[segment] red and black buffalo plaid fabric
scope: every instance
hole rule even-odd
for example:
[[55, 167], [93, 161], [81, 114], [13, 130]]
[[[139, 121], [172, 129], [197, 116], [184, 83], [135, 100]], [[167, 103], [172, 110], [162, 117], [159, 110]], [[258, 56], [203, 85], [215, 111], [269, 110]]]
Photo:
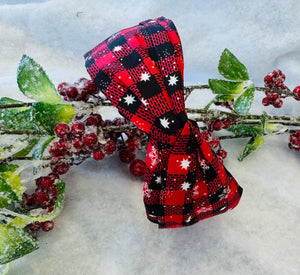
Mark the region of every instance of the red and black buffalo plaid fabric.
[[149, 138], [146, 159], [146, 169], [143, 186], [145, 207], [148, 219], [153, 222], [158, 224], [160, 228], [171, 228], [191, 225], [206, 218], [223, 213], [237, 205], [242, 193], [242, 189], [211, 150], [208, 144], [203, 138], [196, 123], [188, 119], [184, 104], [183, 85], [183, 57], [181, 43], [175, 26], [171, 20], [162, 17], [157, 19], [145, 21], [136, 26], [122, 30], [114, 34], [85, 54], [87, 70], [94, 82], [124, 117], [132, 121], [135, 125], [148, 134]]

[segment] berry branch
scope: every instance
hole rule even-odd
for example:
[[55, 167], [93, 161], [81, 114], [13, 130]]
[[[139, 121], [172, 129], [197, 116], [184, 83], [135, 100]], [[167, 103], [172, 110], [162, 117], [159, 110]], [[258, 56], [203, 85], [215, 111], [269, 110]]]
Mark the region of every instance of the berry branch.
[[[148, 137], [128, 120], [118, 117], [111, 120], [103, 120], [99, 112], [103, 106], [113, 106], [90, 79], [81, 78], [73, 84], [61, 82], [56, 89], [43, 70], [33, 59], [24, 55], [18, 68], [18, 84], [21, 92], [36, 102], [23, 102], [8, 98], [0, 99], [0, 203], [0, 237], [4, 239], [7, 232], [16, 234], [18, 243], [11, 243], [10, 249], [0, 247], [0, 264], [5, 264], [38, 248], [34, 235], [37, 230], [50, 231], [54, 226], [53, 219], [59, 214], [63, 206], [64, 190], [64, 182], [59, 178], [66, 173], [72, 165], [78, 165], [90, 158], [98, 161], [117, 153], [120, 161], [129, 166], [130, 173], [138, 177], [143, 177], [146, 165], [142, 159], [137, 159], [138, 150], [144, 150], [147, 144]], [[204, 108], [186, 108], [187, 114], [197, 122], [201, 122], [199, 129], [203, 138], [222, 162], [228, 154], [222, 149], [221, 141], [228, 139], [247, 138], [247, 142], [238, 160], [242, 160], [262, 145], [265, 137], [270, 135], [289, 134], [288, 147], [293, 150], [300, 152], [300, 116], [259, 114], [249, 114], [255, 91], [264, 92], [266, 96], [262, 101], [263, 106], [271, 105], [280, 109], [285, 98], [291, 97], [300, 102], [300, 86], [290, 89], [284, 84], [285, 76], [280, 70], [275, 70], [264, 77], [265, 87], [257, 87], [250, 81], [247, 69], [232, 53], [225, 49], [219, 61], [219, 72], [226, 80], [209, 79], [208, 85], [193, 85], [184, 87], [184, 100], [195, 90], [209, 89], [216, 97]], [[32, 178], [20, 179], [20, 173], [28, 168], [33, 169]], [[34, 181], [37, 188], [30, 194], [23, 185], [29, 181]], [[26, 249], [17, 255], [13, 247], [22, 246], [26, 241]], [[214, 105], [227, 108], [227, 111], [210, 107]], [[220, 134], [215, 133], [222, 130]]]

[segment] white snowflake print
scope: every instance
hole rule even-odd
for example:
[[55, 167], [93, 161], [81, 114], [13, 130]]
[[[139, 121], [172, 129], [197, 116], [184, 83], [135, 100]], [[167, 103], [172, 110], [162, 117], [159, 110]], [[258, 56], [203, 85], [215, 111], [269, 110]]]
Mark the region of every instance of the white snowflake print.
[[159, 184], [161, 183], [161, 178], [162, 177], [158, 176], [155, 181], [158, 185]]
[[176, 85], [178, 80], [177, 76], [170, 76], [169, 82], [169, 86], [171, 86]]
[[147, 99], [142, 98], [141, 101], [146, 107], [148, 104], [149, 103], [145, 100]]
[[167, 118], [162, 118], [164, 119], [160, 119], [160, 121], [161, 125], [165, 128], [169, 128], [169, 125], [170, 123]]
[[149, 81], [150, 79], [150, 75], [146, 72], [145, 72], [141, 74], [141, 80], [144, 81]]
[[122, 46], [118, 45], [119, 46], [115, 46], [113, 49], [113, 51], [115, 51], [116, 52], [121, 50], [122, 48]]
[[135, 101], [134, 96], [132, 95], [128, 95], [130, 94], [126, 95], [126, 97], [124, 97], [125, 104], [126, 103], [129, 107], [129, 105], [134, 103]]
[[189, 166], [190, 162], [188, 159], [183, 159], [180, 164], [181, 168], [187, 170]]
[[190, 183], [186, 182], [184, 182], [181, 187], [183, 190], [187, 191], [190, 187]]

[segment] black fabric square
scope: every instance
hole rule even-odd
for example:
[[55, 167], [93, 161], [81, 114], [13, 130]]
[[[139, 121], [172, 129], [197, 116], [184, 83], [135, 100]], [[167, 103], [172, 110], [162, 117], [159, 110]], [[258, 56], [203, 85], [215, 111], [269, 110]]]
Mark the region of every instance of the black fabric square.
[[162, 150], [171, 148], [173, 146], [168, 143], [158, 142], [157, 141], [157, 146], [158, 150]]
[[108, 49], [109, 48], [112, 52], [115, 48], [116, 47], [121, 46], [127, 43], [127, 41], [124, 36], [121, 35], [121, 36], [115, 39], [110, 42], [108, 42], [112, 37], [110, 37], [106, 40], [107, 42]]
[[150, 215], [159, 216], [164, 216], [164, 209], [163, 205], [159, 205], [157, 204], [153, 205], [147, 204], [145, 202], [145, 207], [147, 211]]
[[122, 107], [123, 108], [131, 113], [135, 114], [139, 108], [142, 103], [141, 102], [136, 95], [131, 92], [126, 92], [123, 96], [119, 102], [118, 106]]
[[101, 70], [97, 73], [97, 74], [95, 78], [94, 77], [94, 82], [96, 86], [101, 90], [99, 91], [105, 92], [107, 88], [110, 84], [112, 80], [110, 76], [105, 73]]
[[191, 203], [189, 204], [184, 204], [182, 209], [182, 213], [183, 215], [187, 215], [191, 212], [193, 208], [193, 204]]
[[167, 91], [170, 96], [176, 92], [183, 89], [183, 83], [182, 79], [181, 74], [178, 70], [178, 72], [175, 72], [165, 77], [164, 78], [165, 85], [167, 89]]
[[194, 153], [199, 146], [197, 142], [197, 138], [196, 140], [195, 136], [191, 135], [189, 141], [187, 143], [187, 147], [186, 145], [187, 149], [186, 147], [187, 154], [192, 155], [190, 154]]
[[141, 93], [144, 99], [147, 99], [152, 97], [162, 92], [161, 86], [159, 84], [154, 75], [151, 75], [149, 79], [149, 80], [144, 81], [144, 80], [141, 81], [136, 83], [136, 85], [138, 89]]
[[150, 181], [149, 188], [149, 189], [156, 190], [162, 190], [162, 180], [163, 182], [161, 175], [156, 173], [154, 173]]
[[128, 55], [121, 58], [120, 61], [126, 70], [128, 70], [134, 68], [138, 66], [142, 59], [140, 55], [135, 51], [134, 51]]
[[176, 115], [171, 111], [170, 111], [168, 112], [167, 112], [162, 115], [155, 120], [154, 125], [158, 128], [163, 130], [168, 134], [175, 134], [178, 130], [179, 129], [183, 128], [184, 124], [179, 120], [178, 119]]
[[208, 197], [210, 204], [216, 203], [217, 202], [221, 200], [224, 195], [224, 187], [223, 187], [219, 189], [213, 194], [208, 196]]
[[214, 180], [217, 176], [217, 174], [213, 167], [209, 164], [204, 170], [203, 168], [203, 171], [205, 175], [206, 180], [209, 182]]
[[174, 48], [172, 44], [173, 43], [167, 42], [164, 43], [159, 45], [157, 45], [154, 47], [149, 47], [148, 49], [150, 58], [154, 61], [158, 61], [166, 59], [168, 57], [173, 55], [174, 53]]
[[191, 188], [192, 188], [196, 181], [196, 171], [190, 171], [192, 172], [188, 172], [186, 176], [186, 182], [190, 183], [191, 184]]
[[165, 31], [164, 27], [159, 24], [154, 24], [156, 25], [149, 25], [149, 26], [145, 28], [141, 28], [141, 33], [146, 37], [153, 34], [157, 33], [161, 31]]

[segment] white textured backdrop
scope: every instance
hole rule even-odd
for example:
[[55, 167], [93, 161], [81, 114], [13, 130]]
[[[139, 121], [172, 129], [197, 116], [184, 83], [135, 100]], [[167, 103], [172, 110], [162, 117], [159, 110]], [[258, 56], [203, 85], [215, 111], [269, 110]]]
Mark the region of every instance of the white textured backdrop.
[[[268, 138], [264, 146], [241, 163], [236, 160], [246, 140], [224, 141], [223, 146], [229, 153], [225, 164], [244, 189], [240, 204], [231, 212], [203, 221], [189, 228], [158, 230], [155, 225], [147, 221], [142, 200], [142, 180], [133, 178], [129, 173], [127, 167], [119, 162], [116, 155], [99, 163], [92, 160], [72, 169], [64, 178], [67, 182], [65, 209], [56, 220], [54, 231], [40, 234], [40, 249], [14, 263], [10, 274], [23, 275], [102, 274], [106, 275], [165, 274], [179, 275], [190, 274], [239, 274], [289, 275], [300, 273], [299, 253], [300, 211], [299, 202], [300, 154], [287, 149], [288, 136]], [[87, 76], [82, 55], [114, 32], [137, 24], [146, 19], [162, 16], [172, 19], [177, 27], [182, 41], [185, 61], [185, 83], [207, 83], [207, 79], [218, 77], [217, 66], [219, 56], [225, 47], [231, 50], [247, 67], [252, 79], [258, 87], [262, 85], [264, 75], [279, 67], [287, 76], [287, 85], [292, 88], [300, 84], [300, 1], [283, 1], [247, 0], [235, 1], [218, 0], [204, 1], [159, 1], [47, 0], [0, 0], [0, 95], [23, 99], [16, 85], [16, 72], [19, 61], [23, 53], [32, 57], [43, 66], [55, 84], [65, 81], [73, 82], [80, 77]], [[195, 91], [187, 103], [190, 107], [200, 107], [208, 102], [209, 92]], [[286, 99], [280, 113], [300, 115], [299, 102]], [[256, 107], [252, 109], [252, 113], [261, 113], [263, 109], [274, 114], [273, 107], [263, 108], [260, 103], [262, 96], [255, 97]], [[105, 113], [105, 118], [114, 116], [117, 112], [113, 110]]]

